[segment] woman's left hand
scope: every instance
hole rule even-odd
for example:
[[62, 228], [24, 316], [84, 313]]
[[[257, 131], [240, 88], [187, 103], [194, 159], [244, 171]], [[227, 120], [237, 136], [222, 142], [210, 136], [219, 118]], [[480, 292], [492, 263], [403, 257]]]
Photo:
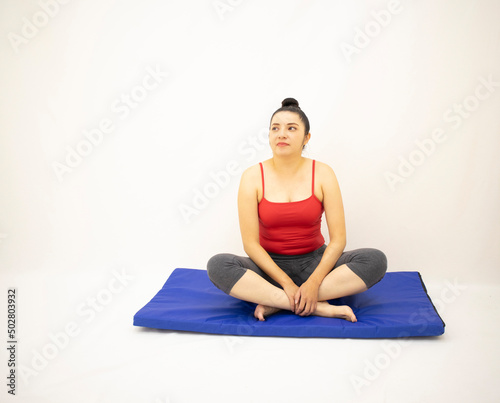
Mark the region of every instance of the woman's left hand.
[[308, 316], [314, 312], [315, 312], [317, 305], [319, 284], [310, 280], [308, 280], [300, 286], [295, 295], [295, 314], [302, 316]]

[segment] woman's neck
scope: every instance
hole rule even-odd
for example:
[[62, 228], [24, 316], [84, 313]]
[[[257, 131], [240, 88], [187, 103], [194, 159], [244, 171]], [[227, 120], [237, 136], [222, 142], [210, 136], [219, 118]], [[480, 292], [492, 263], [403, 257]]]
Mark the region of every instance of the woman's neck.
[[293, 174], [298, 172], [305, 162], [305, 158], [301, 156], [297, 157], [287, 156], [289, 157], [279, 157], [273, 156], [271, 159], [271, 163], [273, 167], [277, 174]]

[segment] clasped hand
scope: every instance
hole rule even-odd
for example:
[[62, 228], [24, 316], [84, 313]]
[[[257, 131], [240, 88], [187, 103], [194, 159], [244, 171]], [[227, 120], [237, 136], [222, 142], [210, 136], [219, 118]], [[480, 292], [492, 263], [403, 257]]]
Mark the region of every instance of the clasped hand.
[[319, 284], [311, 280], [308, 280], [299, 287], [295, 284], [291, 284], [285, 287], [284, 290], [290, 300], [291, 311], [300, 316], [308, 316], [316, 310], [318, 299], [318, 294]]

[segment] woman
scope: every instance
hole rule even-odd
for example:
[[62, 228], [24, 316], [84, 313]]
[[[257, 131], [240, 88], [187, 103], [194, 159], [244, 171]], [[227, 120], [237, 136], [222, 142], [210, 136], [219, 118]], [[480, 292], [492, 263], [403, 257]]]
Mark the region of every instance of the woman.
[[[286, 98], [279, 109], [271, 117], [269, 139], [273, 157], [249, 168], [242, 174], [238, 196], [239, 221], [244, 250], [248, 257], [237, 256], [232, 254], [218, 254], [211, 258], [207, 265], [208, 275], [215, 286], [233, 297], [258, 304], [253, 315], [262, 322], [268, 316], [280, 310], [289, 310], [300, 316], [313, 315], [342, 318], [355, 323], [356, 319], [351, 307], [330, 305], [328, 300], [363, 292], [381, 280], [386, 272], [387, 260], [383, 252], [376, 249], [366, 248], [344, 252], [346, 241], [345, 219], [340, 189], [334, 172], [328, 165], [302, 156], [302, 150], [310, 140], [309, 121], [294, 98]], [[324, 211], [330, 240], [327, 246], [321, 232], [321, 218]]]

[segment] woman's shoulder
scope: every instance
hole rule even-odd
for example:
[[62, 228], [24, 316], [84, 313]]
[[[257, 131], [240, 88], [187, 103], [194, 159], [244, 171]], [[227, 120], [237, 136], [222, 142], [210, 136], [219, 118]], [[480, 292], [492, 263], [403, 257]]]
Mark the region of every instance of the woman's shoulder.
[[326, 177], [330, 177], [335, 176], [335, 174], [333, 168], [329, 165], [321, 161], [315, 160], [315, 171], [317, 175]]
[[248, 167], [244, 170], [242, 175], [245, 176], [253, 176], [259, 173], [260, 175], [260, 163], [257, 163]]
[[260, 178], [261, 174], [261, 168], [260, 163], [261, 165], [262, 163], [264, 171], [266, 168], [265, 168], [271, 160], [272, 159], [267, 159], [250, 166], [243, 171], [243, 175], [249, 176], [253, 176], [258, 175]]
[[256, 164], [250, 166], [246, 168], [243, 172], [241, 177], [241, 181], [247, 183], [259, 183], [256, 181], [260, 181], [261, 176], [261, 172], [260, 163], [256, 163]]

